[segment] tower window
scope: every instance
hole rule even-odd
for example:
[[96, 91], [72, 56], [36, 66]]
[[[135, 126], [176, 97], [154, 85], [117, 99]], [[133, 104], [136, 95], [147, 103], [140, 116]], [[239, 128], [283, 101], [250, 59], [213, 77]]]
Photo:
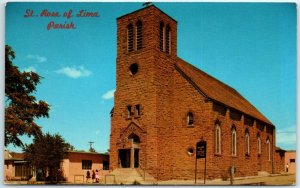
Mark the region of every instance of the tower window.
[[138, 72], [138, 67], [137, 63], [134, 63], [130, 65], [129, 70], [130, 68], [130, 72], [133, 76], [134, 75]]
[[161, 51], [164, 51], [164, 23], [162, 22], [160, 22], [160, 26], [159, 41], [159, 47]]
[[136, 117], [140, 116], [140, 105], [135, 105], [135, 115]]
[[132, 24], [129, 24], [127, 27], [127, 51], [129, 52], [133, 51], [133, 28]]
[[189, 126], [193, 126], [194, 121], [194, 117], [192, 112], [188, 112], [187, 117], [187, 125]]
[[131, 112], [132, 106], [130, 105], [128, 106], [127, 107], [127, 118], [130, 118], [131, 116]]
[[141, 49], [142, 47], [142, 22], [140, 21], [138, 21], [136, 25], [136, 46], [137, 50]]
[[171, 44], [170, 46], [171, 40], [171, 30], [169, 26], [170, 25], [167, 25], [166, 30], [166, 43], [165, 41], [166, 48], [165, 46], [166, 49], [166, 51], [169, 55], [171, 51]]

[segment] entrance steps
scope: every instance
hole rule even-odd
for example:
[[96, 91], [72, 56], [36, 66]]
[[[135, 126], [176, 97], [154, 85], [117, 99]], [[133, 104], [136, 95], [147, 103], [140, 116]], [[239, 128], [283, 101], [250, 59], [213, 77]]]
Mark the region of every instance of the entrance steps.
[[152, 177], [152, 176], [145, 172], [145, 179], [144, 181], [143, 174], [144, 174], [143, 170], [136, 168], [119, 168], [114, 170], [109, 174], [114, 175], [115, 175], [115, 183], [118, 184], [152, 184], [156, 182], [155, 178]]
[[258, 176], [270, 176], [270, 173], [265, 171], [258, 171]]

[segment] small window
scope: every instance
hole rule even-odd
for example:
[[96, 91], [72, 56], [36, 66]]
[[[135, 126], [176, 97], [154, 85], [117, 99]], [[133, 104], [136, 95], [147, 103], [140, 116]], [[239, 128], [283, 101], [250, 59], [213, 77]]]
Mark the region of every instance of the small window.
[[236, 156], [237, 154], [237, 136], [235, 127], [232, 127], [231, 134], [231, 147], [232, 153], [231, 151], [232, 156]]
[[267, 158], [269, 162], [271, 159], [271, 147], [269, 137], [266, 142], [267, 144]]
[[187, 153], [190, 157], [191, 156], [194, 154], [194, 148], [191, 146], [187, 148]]
[[131, 113], [132, 106], [130, 105], [128, 106], [127, 107], [127, 118], [130, 118], [132, 114]]
[[193, 113], [189, 112], [187, 115], [187, 125], [189, 126], [193, 126], [194, 122], [194, 118]]
[[221, 134], [220, 123], [216, 123], [215, 126], [215, 153], [217, 154], [221, 154]]
[[138, 21], [136, 25], [136, 46], [137, 50], [141, 49], [142, 47], [142, 22], [140, 21]]
[[130, 70], [131, 75], [135, 75], [138, 71], [138, 65], [136, 63], [132, 63], [134, 64], [131, 64], [129, 68]]
[[135, 116], [138, 117], [140, 116], [140, 105], [135, 105]]
[[166, 28], [166, 43], [165, 41], [166, 49], [166, 53], [170, 54], [171, 52], [171, 30], [169, 26], [169, 24]]
[[129, 24], [127, 27], [127, 51], [129, 52], [133, 51], [133, 28], [132, 24]]
[[261, 141], [259, 133], [257, 136], [257, 150], [259, 156], [261, 153]]
[[290, 159], [290, 163], [295, 163], [295, 159]]
[[107, 161], [103, 161], [103, 170], [109, 170], [109, 162]]
[[92, 160], [82, 160], [82, 169], [85, 170], [91, 170], [92, 168]]
[[245, 137], [245, 142], [246, 146], [245, 144], [246, 150], [246, 154], [245, 152], [246, 156], [249, 156], [250, 154], [250, 138], [248, 130], [246, 130]]
[[164, 51], [164, 23], [162, 22], [160, 22], [160, 29], [159, 38], [160, 44], [159, 42], [159, 47], [161, 51]]

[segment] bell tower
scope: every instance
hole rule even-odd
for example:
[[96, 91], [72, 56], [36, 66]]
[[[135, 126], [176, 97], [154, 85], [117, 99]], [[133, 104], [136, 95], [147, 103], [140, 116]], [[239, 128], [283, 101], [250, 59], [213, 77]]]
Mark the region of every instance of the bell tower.
[[[117, 49], [116, 72], [116, 89], [114, 99], [114, 108], [111, 119], [110, 154], [110, 166], [111, 170], [118, 168], [135, 168], [140, 166], [147, 169], [147, 172], [157, 178], [159, 178], [160, 163], [166, 163], [165, 167], [172, 166], [171, 161], [167, 156], [162, 156], [162, 146], [165, 153], [170, 147], [168, 142], [163, 138], [172, 133], [172, 95], [174, 64], [177, 58], [177, 22], [154, 5], [150, 5], [141, 9], [117, 18]], [[129, 135], [134, 135], [134, 139]], [[159, 159], [160, 155], [163, 159]]]

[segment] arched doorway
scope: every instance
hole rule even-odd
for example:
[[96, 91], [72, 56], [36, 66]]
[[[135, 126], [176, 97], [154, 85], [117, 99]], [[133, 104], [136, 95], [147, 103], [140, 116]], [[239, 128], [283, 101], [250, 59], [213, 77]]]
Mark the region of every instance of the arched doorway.
[[139, 162], [140, 144], [140, 138], [136, 134], [132, 133], [127, 137], [128, 141], [128, 144], [126, 144], [126, 147], [122, 149], [119, 149], [119, 164], [120, 168], [138, 168], [139, 166]]

